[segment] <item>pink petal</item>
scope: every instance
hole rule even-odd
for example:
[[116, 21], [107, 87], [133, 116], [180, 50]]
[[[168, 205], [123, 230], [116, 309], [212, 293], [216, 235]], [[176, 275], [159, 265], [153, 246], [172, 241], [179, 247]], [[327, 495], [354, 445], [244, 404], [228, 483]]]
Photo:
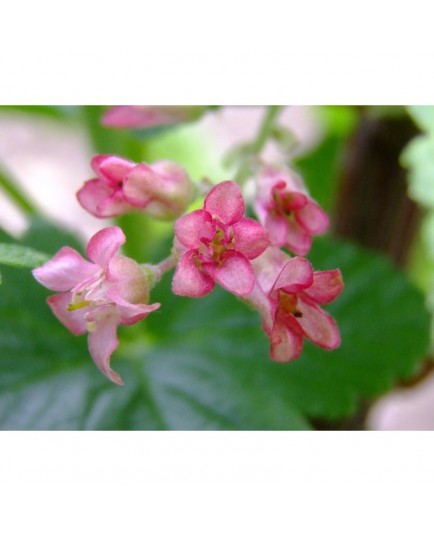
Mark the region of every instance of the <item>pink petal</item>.
[[65, 325], [74, 335], [81, 335], [87, 331], [84, 316], [90, 309], [86, 307], [79, 308], [75, 310], [68, 310], [68, 306], [71, 304], [72, 298], [72, 293], [68, 292], [63, 293], [48, 297], [47, 302], [55, 316], [57, 317], [59, 321]]
[[212, 225], [212, 218], [208, 211], [202, 210], [195, 210], [179, 218], [175, 223], [175, 234], [180, 243], [189, 248], [195, 248], [201, 246], [201, 238], [207, 238], [211, 240], [214, 235], [214, 229]]
[[308, 204], [303, 208], [295, 212], [295, 219], [311, 234], [316, 235], [324, 233], [329, 228], [329, 218], [326, 212], [321, 207], [311, 200], [309, 200]]
[[323, 305], [328, 303], [335, 299], [340, 293], [343, 290], [344, 286], [341, 273], [339, 269], [338, 269], [313, 273], [313, 283], [310, 287], [305, 289], [304, 293], [317, 303]]
[[97, 232], [90, 240], [87, 247], [87, 255], [91, 260], [104, 269], [108, 267], [109, 262], [120, 249], [121, 245], [125, 243], [126, 238], [122, 230], [118, 227], [113, 226], [105, 228]]
[[241, 296], [246, 296], [253, 290], [255, 279], [253, 269], [250, 263], [244, 255], [234, 250], [230, 250], [225, 253], [221, 263], [203, 263], [203, 267], [210, 276], [225, 289], [234, 294]]
[[110, 380], [119, 385], [123, 385], [123, 382], [119, 375], [110, 368], [110, 359], [113, 352], [115, 351], [119, 344], [116, 331], [117, 330], [118, 320], [115, 315], [108, 315], [96, 322], [95, 331], [90, 332], [88, 338], [88, 345], [89, 351], [95, 363], [98, 367]]
[[82, 207], [93, 215], [100, 218], [112, 217], [133, 211], [131, 205], [125, 201], [122, 191], [122, 189], [115, 190], [100, 179], [93, 179], [86, 182], [82, 188], [76, 194], [78, 200]]
[[121, 187], [122, 183], [129, 171], [133, 169], [136, 164], [130, 161], [114, 155], [98, 155], [92, 158], [91, 165], [92, 169], [96, 172], [99, 177], [107, 179], [115, 187]]
[[34, 277], [40, 283], [51, 290], [58, 291], [65, 291], [70, 290], [87, 278], [91, 277], [96, 274], [100, 270], [98, 266], [85, 260], [76, 250], [66, 246], [60, 249], [56, 255], [40, 267], [36, 268], [32, 271]]
[[259, 284], [266, 294], [269, 294], [277, 278], [285, 265], [292, 258], [282, 250], [276, 247], [270, 247], [261, 255], [252, 261], [252, 265]]
[[270, 241], [272, 245], [280, 247], [284, 246], [287, 240], [288, 231], [289, 227], [287, 218], [283, 216], [268, 214], [265, 221], [265, 226], [267, 230]]
[[112, 106], [106, 111], [102, 119], [102, 125], [117, 128], [147, 128], [180, 122], [184, 119], [186, 114], [183, 111], [183, 107], [177, 106], [139, 106], [126, 105], [122, 106]]
[[311, 247], [312, 243], [312, 239], [310, 234], [303, 229], [299, 224], [291, 220], [287, 220], [287, 234], [286, 239], [285, 246], [297, 255], [306, 255], [309, 251]]
[[244, 216], [245, 206], [240, 187], [234, 181], [224, 181], [212, 188], [205, 199], [204, 204], [204, 209], [211, 213], [212, 216], [216, 217], [225, 224], [230, 225], [238, 221]]
[[193, 191], [191, 182], [186, 172], [179, 165], [166, 161], [161, 161], [148, 166], [144, 164], [137, 166], [128, 176], [124, 184], [124, 194], [130, 203], [143, 206], [148, 214], [159, 219], [174, 219], [184, 212], [191, 200]]
[[280, 321], [276, 321], [273, 327], [273, 329], [270, 335], [270, 356], [272, 360], [281, 363], [290, 361], [296, 359], [301, 354], [303, 346], [303, 335], [296, 330], [290, 329], [292, 328], [285, 323], [285, 324]]
[[121, 325], [132, 325], [138, 322], [160, 307], [160, 303], [150, 304], [145, 304], [141, 303], [135, 304], [129, 302], [120, 297], [112, 288], [109, 292], [109, 296], [116, 305], [117, 312], [119, 316]]
[[198, 298], [204, 296], [212, 291], [215, 285], [213, 279], [208, 275], [199, 270], [194, 261], [196, 255], [195, 251], [189, 250], [181, 258], [176, 268], [172, 283], [172, 290], [174, 294]]
[[153, 183], [158, 180], [158, 176], [149, 165], [143, 163], [134, 167], [134, 168], [128, 175], [125, 181], [123, 191], [126, 199], [133, 205], [141, 207], [145, 207], [152, 199]]
[[292, 211], [297, 211], [305, 207], [308, 203], [308, 199], [306, 195], [302, 193], [298, 192], [289, 192], [286, 196], [286, 208]]
[[337, 348], [340, 344], [340, 335], [339, 330], [333, 318], [320, 308], [311, 300], [306, 296], [300, 295], [297, 305], [297, 309], [302, 313], [302, 317], [296, 319], [303, 330], [306, 336], [315, 344], [325, 349], [330, 350]]
[[249, 295], [244, 298], [245, 301], [252, 306], [258, 311], [261, 316], [263, 324], [264, 331], [269, 335], [273, 326], [273, 320], [276, 309], [276, 304], [272, 301], [259, 284], [257, 280], [256, 280], [253, 288]]
[[142, 303], [147, 303], [149, 296], [149, 285], [142, 269], [134, 260], [121, 255], [117, 255], [109, 261], [106, 273], [106, 280], [111, 283], [109, 294], [113, 292], [127, 302], [135, 304]]
[[293, 257], [286, 263], [276, 280], [271, 291], [276, 291], [279, 289], [285, 289], [285, 291], [292, 293], [297, 293], [311, 285], [313, 281], [313, 272], [311, 264], [307, 259], [300, 257]]
[[249, 259], [253, 259], [257, 257], [265, 251], [269, 244], [269, 241], [266, 230], [255, 220], [248, 218], [243, 218], [233, 225], [232, 228], [234, 234], [235, 244], [235, 248], [242, 253]]

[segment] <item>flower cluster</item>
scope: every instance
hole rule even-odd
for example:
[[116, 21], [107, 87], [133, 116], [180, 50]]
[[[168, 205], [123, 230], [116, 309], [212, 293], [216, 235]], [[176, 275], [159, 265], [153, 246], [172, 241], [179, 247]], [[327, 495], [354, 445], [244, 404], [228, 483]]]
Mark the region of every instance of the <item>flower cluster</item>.
[[[148, 304], [150, 292], [165, 271], [175, 267], [171, 288], [174, 294], [194, 298], [204, 297], [214, 289], [216, 283], [255, 308], [261, 316], [263, 328], [270, 341], [270, 358], [277, 362], [291, 361], [300, 355], [305, 337], [321, 348], [332, 350], [340, 344], [340, 335], [335, 320], [320, 308], [336, 298], [344, 287], [339, 269], [315, 272], [305, 256], [310, 250], [313, 236], [325, 233], [329, 224], [328, 216], [309, 195], [301, 178], [292, 171], [264, 165], [257, 170], [253, 208], [258, 220], [245, 216], [246, 208], [241, 185], [232, 180], [223, 181], [210, 189], [204, 199], [202, 208], [188, 212], [187, 208], [201, 188], [196, 188], [183, 168], [173, 162], [135, 163], [115, 155], [96, 155], [90, 163], [96, 177], [86, 182], [76, 195], [84, 209], [101, 219], [139, 210], [155, 218], [174, 220], [174, 241], [170, 257], [156, 265], [142, 265], [118, 253], [126, 238], [119, 227], [105, 228], [92, 237], [87, 247], [88, 262], [74, 249], [65, 246], [52, 259], [33, 271], [34, 277], [44, 286], [59, 293], [48, 298], [48, 303], [56, 317], [75, 335], [87, 333], [90, 354], [98, 367], [113, 382], [121, 384], [122, 380], [110, 367], [110, 357], [119, 344], [116, 332], [118, 325], [132, 325], [160, 307], [160, 303]], [[190, 110], [137, 107], [116, 107], [109, 110], [103, 122], [119, 127], [155, 126], [181, 120]], [[293, 256], [281, 249], [286, 248]]]

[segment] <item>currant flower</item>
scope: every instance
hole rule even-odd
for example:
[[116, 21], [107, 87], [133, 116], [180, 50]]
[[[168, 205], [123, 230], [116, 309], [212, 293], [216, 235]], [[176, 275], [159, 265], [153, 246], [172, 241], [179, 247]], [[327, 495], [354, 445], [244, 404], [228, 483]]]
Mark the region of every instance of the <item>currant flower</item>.
[[271, 247], [253, 263], [257, 280], [254, 288], [247, 300], [258, 309], [262, 316], [264, 329], [270, 339], [270, 358], [278, 362], [286, 362], [297, 358], [302, 351], [304, 338], [308, 338], [312, 343], [326, 350], [333, 350], [340, 345], [340, 333], [334, 319], [319, 307], [332, 301], [340, 294], [344, 286], [340, 269], [314, 272], [309, 261], [301, 257], [290, 257], [278, 248]]
[[95, 363], [110, 380], [120, 385], [123, 383], [119, 375], [110, 368], [110, 357], [118, 346], [117, 329], [118, 325], [131, 325], [138, 322], [160, 307], [160, 303], [148, 304], [149, 294], [149, 281], [141, 267], [134, 261], [117, 253], [125, 240], [125, 236], [119, 227], [108, 227], [96, 233], [90, 240], [87, 247], [87, 255], [91, 262], [87, 261], [75, 250], [69, 247], [64, 247], [50, 260], [40, 267], [33, 270], [33, 275], [37, 281], [49, 289], [61, 293], [48, 297], [47, 302], [55, 316], [75, 335], [88, 334], [88, 349]]
[[179, 218], [175, 224], [175, 249], [180, 257], [172, 283], [172, 289], [175, 294], [192, 297], [201, 297], [211, 292], [217, 282], [228, 291], [240, 296], [246, 296], [251, 292], [255, 279], [250, 261], [260, 255], [268, 247], [269, 242], [266, 231], [257, 221], [244, 217], [245, 206], [240, 187], [234, 181], [225, 181], [212, 188], [205, 199], [203, 209], [194, 211]]
[[160, 161], [149, 165], [145, 163], [138, 164], [114, 155], [96, 155], [91, 162], [91, 166], [98, 177], [87, 181], [77, 193], [77, 198], [82, 207], [95, 216], [100, 218], [113, 217], [133, 211], [141, 211], [159, 219], [175, 219], [186, 210], [193, 194], [192, 184], [187, 174], [181, 166], [168, 161]]
[[284, 170], [280, 170], [270, 167], [265, 167], [261, 172], [257, 180], [257, 192], [254, 204], [257, 215], [262, 224], [267, 228], [272, 245], [286, 248], [298, 255], [306, 255], [311, 247], [313, 235], [319, 235], [325, 232], [329, 225], [329, 219], [327, 214], [308, 194], [300, 177], [294, 173]]

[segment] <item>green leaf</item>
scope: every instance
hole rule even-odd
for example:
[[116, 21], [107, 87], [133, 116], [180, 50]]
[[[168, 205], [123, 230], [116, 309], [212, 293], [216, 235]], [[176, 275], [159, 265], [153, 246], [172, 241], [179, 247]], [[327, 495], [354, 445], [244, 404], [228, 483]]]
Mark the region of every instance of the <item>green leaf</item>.
[[430, 105], [431, 106], [407, 106], [407, 110], [414, 121], [423, 131], [428, 132], [434, 133], [434, 106]]
[[[188, 343], [188, 336], [183, 346], [161, 344], [152, 347], [143, 332], [147, 325], [132, 327], [122, 342], [120, 349], [113, 361], [113, 367], [121, 373], [126, 385], [122, 388], [111, 384], [97, 369], [88, 354], [85, 337], [73, 337], [53, 316], [44, 301], [47, 291], [35, 283], [27, 272], [13, 273], [7, 268], [4, 273], [5, 283], [0, 298], [0, 429], [23, 429], [251, 429], [274, 428], [303, 429], [309, 426], [300, 413], [289, 404], [284, 404], [277, 394], [250, 389], [245, 385], [246, 371], [238, 366], [233, 372], [222, 369], [218, 362], [211, 363], [208, 358], [201, 364], [204, 349]], [[210, 383], [209, 376], [213, 370], [210, 365], [214, 366], [219, 374]], [[189, 371], [188, 362], [193, 358], [193, 368]]]
[[48, 260], [50, 256], [30, 248], [18, 245], [0, 243], [0, 264], [19, 267], [35, 268]]
[[138, 325], [119, 328], [121, 343], [112, 360], [112, 366], [124, 379], [125, 387], [115, 386], [103, 377], [88, 355], [85, 337], [73, 337], [54, 317], [43, 299], [50, 293], [36, 283], [28, 272], [4, 268], [4, 284], [0, 297], [0, 429], [107, 429], [254, 430], [307, 429], [311, 417], [337, 419], [355, 411], [360, 400], [376, 396], [389, 389], [397, 380], [414, 374], [427, 349], [429, 319], [424, 309], [423, 296], [409, 284], [406, 278], [381, 257], [353, 246], [328, 240], [319, 240], [310, 256], [316, 269], [342, 268], [346, 287], [344, 292], [328, 309], [340, 325], [343, 342], [338, 350], [327, 353], [306, 342], [303, 354], [297, 361], [282, 365], [271, 362], [268, 357], [268, 341], [262, 330], [259, 316], [231, 295], [218, 288], [207, 298], [196, 300], [171, 295], [169, 275], [154, 289], [151, 302], [160, 301], [163, 306]]
[[73, 106], [49, 105], [51, 106], [43, 105], [2, 105], [0, 108], [0, 113], [10, 113], [14, 114], [18, 113], [23, 114], [35, 115], [57, 120], [66, 120], [75, 115], [77, 107]]
[[430, 209], [434, 209], [434, 136], [418, 136], [409, 143], [404, 150], [401, 156], [401, 163], [409, 169], [409, 195], [417, 202], [423, 206]]

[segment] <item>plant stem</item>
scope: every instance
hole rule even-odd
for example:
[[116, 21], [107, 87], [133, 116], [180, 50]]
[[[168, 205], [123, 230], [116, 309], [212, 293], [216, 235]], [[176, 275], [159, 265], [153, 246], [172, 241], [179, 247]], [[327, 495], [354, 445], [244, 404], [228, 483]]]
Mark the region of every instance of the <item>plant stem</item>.
[[[281, 112], [284, 106], [271, 106], [267, 107], [263, 118], [256, 136], [250, 144], [251, 150], [251, 157], [257, 157], [263, 149], [270, 136], [278, 116]], [[235, 176], [234, 180], [242, 184], [247, 179], [251, 172], [251, 158], [249, 158], [244, 160]]]
[[252, 150], [255, 154], [259, 154], [263, 148], [270, 136], [276, 120], [278, 116], [281, 112], [284, 106], [268, 106], [265, 114], [256, 137], [252, 143]]
[[26, 195], [10, 176], [5, 173], [3, 169], [0, 168], [0, 186], [10, 198], [26, 215], [31, 216], [36, 216], [40, 214], [38, 209], [30, 202]]
[[177, 257], [173, 254], [171, 254], [171, 255], [159, 263], [156, 266], [161, 274], [161, 275], [173, 268], [176, 265], [177, 261]]

